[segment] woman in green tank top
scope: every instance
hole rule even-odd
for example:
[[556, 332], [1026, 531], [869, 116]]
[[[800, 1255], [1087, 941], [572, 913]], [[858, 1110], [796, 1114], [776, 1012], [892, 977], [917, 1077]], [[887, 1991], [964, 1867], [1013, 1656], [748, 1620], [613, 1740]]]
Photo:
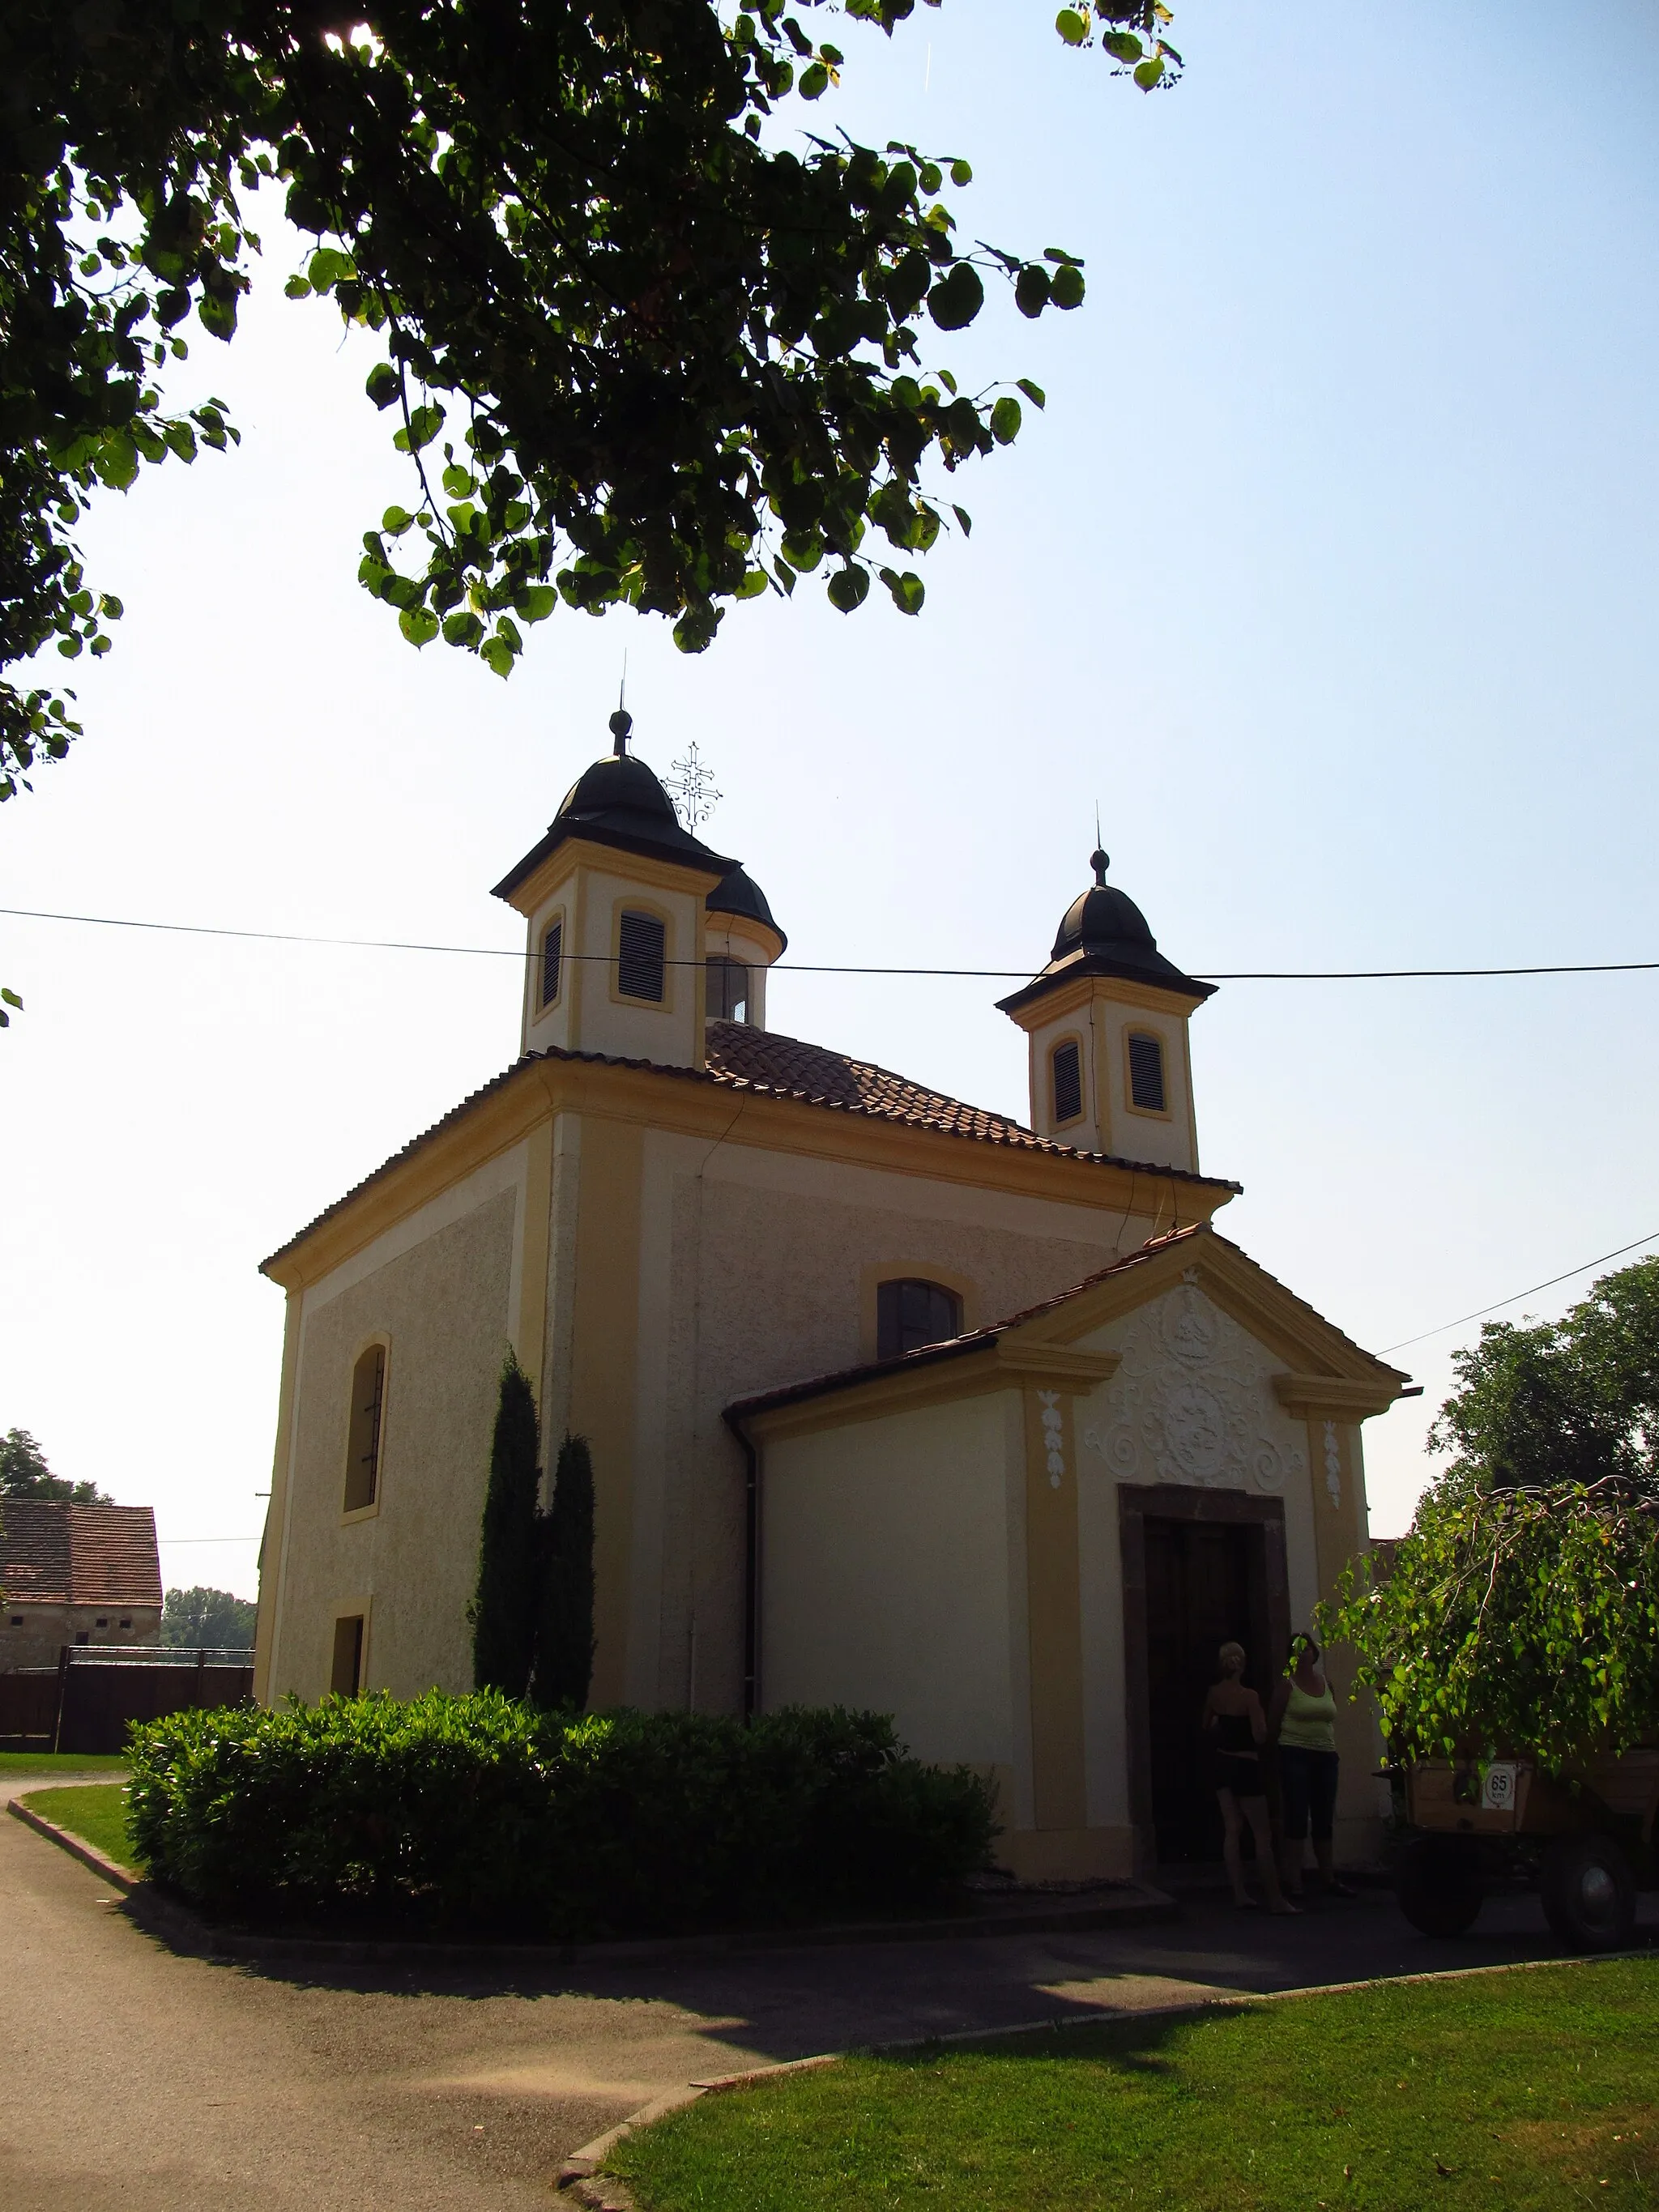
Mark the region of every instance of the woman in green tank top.
[[1333, 1828], [1339, 1769], [1334, 1733], [1336, 1703], [1321, 1662], [1321, 1650], [1311, 1637], [1303, 1634], [1291, 1638], [1285, 1674], [1275, 1689], [1268, 1717], [1269, 1732], [1278, 1748], [1285, 1844], [1281, 1875], [1284, 1892], [1291, 1898], [1302, 1895], [1302, 1871], [1310, 1831], [1323, 1888], [1328, 1893], [1352, 1897], [1355, 1892], [1335, 1875], [1333, 1855]]

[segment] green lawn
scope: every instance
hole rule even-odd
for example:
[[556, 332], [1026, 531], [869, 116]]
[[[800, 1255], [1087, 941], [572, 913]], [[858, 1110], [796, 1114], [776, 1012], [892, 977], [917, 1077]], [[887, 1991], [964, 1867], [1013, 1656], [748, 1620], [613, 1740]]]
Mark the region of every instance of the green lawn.
[[1613, 1960], [1279, 2002], [1241, 2012], [1081, 2029], [988, 2045], [869, 2057], [707, 2099], [621, 2142], [607, 2161], [649, 2212], [1039, 2212], [1158, 2207], [1171, 2212], [1451, 2207], [1509, 2212], [1580, 2204], [1650, 2209], [1659, 2200], [1659, 1962]]
[[34, 1790], [22, 1796], [21, 1802], [52, 1824], [69, 1829], [120, 1866], [131, 1867], [132, 1854], [126, 1831], [126, 1790], [125, 1784], [112, 1783]]
[[38, 1752], [0, 1752], [0, 1778], [37, 1773], [46, 1775], [100, 1771], [125, 1768], [129, 1762], [124, 1754], [83, 1754]]

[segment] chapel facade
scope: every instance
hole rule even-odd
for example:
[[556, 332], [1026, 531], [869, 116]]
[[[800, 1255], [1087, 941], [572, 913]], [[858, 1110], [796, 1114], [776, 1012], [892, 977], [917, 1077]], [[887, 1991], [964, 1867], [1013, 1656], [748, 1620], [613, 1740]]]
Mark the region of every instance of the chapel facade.
[[[1040, 972], [1000, 1005], [1030, 1039], [1030, 1112], [1020, 1123], [766, 1026], [766, 980], [787, 942], [754, 879], [686, 830], [617, 714], [612, 750], [577, 780], [542, 838], [495, 888], [525, 919], [526, 952], [519, 1057], [263, 1263], [289, 1301], [271, 1502], [261, 1552], [256, 1694], [471, 1686], [468, 1622], [498, 1373], [508, 1344], [537, 1387], [549, 1459], [566, 1431], [590, 1439], [596, 1484], [594, 1704], [747, 1712], [797, 1702], [876, 1706], [924, 1759], [976, 1765], [998, 1784], [1004, 1861], [1030, 1876], [1108, 1875], [1206, 1850], [1211, 1814], [1195, 1722], [1220, 1641], [1243, 1641], [1265, 1696], [1289, 1636], [1367, 1539], [1360, 1430], [1407, 1382], [1274, 1281], [1211, 1224], [1239, 1186], [1200, 1170], [1188, 1024], [1213, 989], [1170, 962], [1098, 854]], [[1377, 1815], [1370, 1719], [1346, 1706], [1338, 1849], [1361, 1847]]]

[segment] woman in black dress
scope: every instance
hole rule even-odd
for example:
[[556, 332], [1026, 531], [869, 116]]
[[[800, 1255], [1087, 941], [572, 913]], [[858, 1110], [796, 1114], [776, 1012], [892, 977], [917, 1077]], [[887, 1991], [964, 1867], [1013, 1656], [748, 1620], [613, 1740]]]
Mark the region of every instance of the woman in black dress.
[[1243, 1909], [1254, 1904], [1244, 1882], [1241, 1849], [1242, 1820], [1249, 1820], [1255, 1841], [1257, 1861], [1271, 1912], [1289, 1915], [1297, 1911], [1281, 1893], [1260, 1759], [1267, 1737], [1266, 1717], [1257, 1692], [1243, 1683], [1247, 1656], [1242, 1644], [1230, 1641], [1219, 1649], [1220, 1677], [1210, 1688], [1204, 1708], [1203, 1725], [1212, 1762], [1214, 1785], [1224, 1822], [1224, 1858], [1237, 1905]]

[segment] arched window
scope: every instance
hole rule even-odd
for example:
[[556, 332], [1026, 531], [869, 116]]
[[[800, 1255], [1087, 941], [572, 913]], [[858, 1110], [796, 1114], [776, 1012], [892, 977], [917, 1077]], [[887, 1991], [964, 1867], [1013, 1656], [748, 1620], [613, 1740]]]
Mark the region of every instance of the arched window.
[[1051, 1056], [1051, 1086], [1054, 1123], [1058, 1126], [1080, 1117], [1084, 1109], [1079, 1046], [1075, 1040], [1067, 1040], [1056, 1046]]
[[386, 1369], [386, 1346], [377, 1343], [368, 1347], [357, 1359], [353, 1376], [344, 1493], [343, 1511], [350, 1513], [366, 1510], [376, 1503], [381, 1450]]
[[941, 1285], [919, 1279], [896, 1279], [879, 1283], [877, 1292], [877, 1358], [885, 1359], [954, 1338], [962, 1332], [962, 1304], [957, 1294]]
[[1131, 1104], [1139, 1109], [1161, 1113], [1167, 1110], [1163, 1042], [1157, 1035], [1141, 1032], [1130, 1032], [1127, 1040], [1130, 1095]]
[[706, 1008], [708, 1018], [729, 1020], [745, 1024], [749, 1021], [750, 975], [746, 964], [729, 957], [715, 957], [707, 962]]
[[660, 917], [649, 913], [624, 909], [619, 919], [617, 988], [621, 996], [660, 1004], [665, 997], [665, 926]]
[[540, 976], [540, 1005], [544, 1008], [554, 1003], [558, 995], [561, 979], [562, 921], [558, 918], [549, 924], [543, 937]]

